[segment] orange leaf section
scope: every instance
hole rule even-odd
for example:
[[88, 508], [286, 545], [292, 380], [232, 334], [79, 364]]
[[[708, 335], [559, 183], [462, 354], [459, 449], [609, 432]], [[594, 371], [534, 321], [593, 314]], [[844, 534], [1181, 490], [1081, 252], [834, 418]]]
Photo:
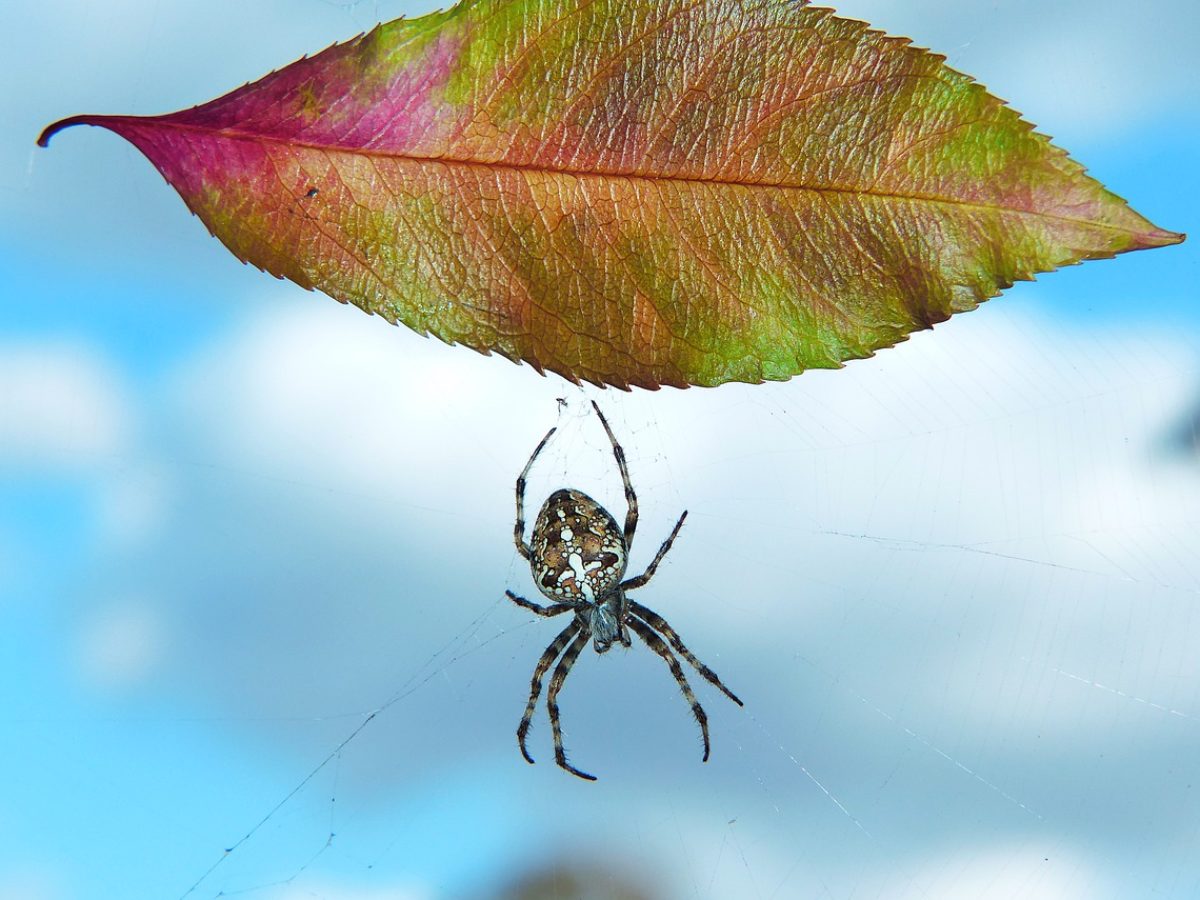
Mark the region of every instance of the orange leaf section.
[[225, 246], [246, 262], [424, 333], [594, 384], [649, 388], [777, 380], [868, 355], [995, 295], [1015, 281], [1067, 264], [1181, 241], [1138, 215], [1000, 101], [937, 56], [824, 11], [786, 0], [465, 0], [447, 12], [390, 23], [197, 108], [155, 118], [81, 116], [52, 125], [41, 139], [78, 122], [106, 126], [138, 145]]

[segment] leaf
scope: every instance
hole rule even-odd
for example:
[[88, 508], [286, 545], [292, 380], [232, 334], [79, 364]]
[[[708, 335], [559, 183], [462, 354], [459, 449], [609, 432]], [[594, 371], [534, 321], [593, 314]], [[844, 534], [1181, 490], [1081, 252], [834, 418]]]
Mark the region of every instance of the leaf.
[[943, 65], [943, 58], [820, 9], [787, 0], [464, 0], [448, 11], [391, 22], [199, 107], [159, 117], [79, 116], [49, 126], [38, 143], [71, 124], [103, 125], [131, 141], [148, 157], [213, 233], [241, 260], [424, 333], [579, 380], [648, 388], [776, 380], [872, 354], [1041, 272], [1072, 263], [1184, 240], [1147, 222], [980, 85]]

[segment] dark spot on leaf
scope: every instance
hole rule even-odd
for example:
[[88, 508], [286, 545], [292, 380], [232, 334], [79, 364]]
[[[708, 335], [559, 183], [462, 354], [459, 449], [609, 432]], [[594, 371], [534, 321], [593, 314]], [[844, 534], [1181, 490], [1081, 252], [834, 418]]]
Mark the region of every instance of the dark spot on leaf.
[[305, 196], [310, 199], [314, 198], [318, 195], [319, 191], [316, 187], [310, 187], [307, 192]]

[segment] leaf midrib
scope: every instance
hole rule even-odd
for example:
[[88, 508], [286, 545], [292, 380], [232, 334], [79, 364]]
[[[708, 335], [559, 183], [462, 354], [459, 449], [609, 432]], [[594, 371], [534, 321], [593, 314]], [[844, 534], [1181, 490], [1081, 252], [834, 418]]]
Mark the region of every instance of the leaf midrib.
[[579, 178], [621, 178], [635, 181], [714, 185], [756, 190], [804, 191], [816, 193], [842, 194], [911, 202], [922, 202], [1043, 219], [1138, 237], [1153, 237], [1154, 232], [1138, 232], [1122, 226], [1080, 217], [928, 194], [880, 191], [859, 187], [828, 185], [819, 186], [778, 182], [748, 182], [727, 178], [593, 171], [505, 162], [491, 162], [453, 157], [423, 156], [409, 153], [325, 144], [227, 128], [214, 128], [151, 117], [96, 117], [94, 124], [119, 121], [145, 127], [168, 128], [224, 138], [332, 153], [340, 153], [470, 168], [530, 172]]

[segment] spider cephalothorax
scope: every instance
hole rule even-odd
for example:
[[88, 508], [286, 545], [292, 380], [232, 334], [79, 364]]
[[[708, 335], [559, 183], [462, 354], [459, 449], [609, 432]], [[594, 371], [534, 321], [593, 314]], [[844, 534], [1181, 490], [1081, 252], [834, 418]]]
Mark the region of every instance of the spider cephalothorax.
[[630, 647], [630, 630], [666, 661], [700, 725], [706, 762], [710, 747], [706, 716], [670, 647], [739, 706], [742, 702], [722, 684], [718, 677], [692, 654], [664, 618], [626, 596], [626, 592], [646, 585], [670, 548], [686, 518], [685, 510], [643, 574], [623, 581], [638, 519], [638, 505], [622, 449], [597, 404], [592, 404], [610, 440], [623, 482], [628, 509], [623, 529], [606, 509], [580, 490], [558, 489], [546, 500], [538, 514], [530, 543], [524, 541], [524, 498], [526, 479], [535, 461], [556, 429], [551, 429], [535, 449], [517, 480], [515, 540], [518, 552], [529, 561], [534, 581], [539, 591], [554, 603], [545, 607], [506, 591], [508, 597], [519, 605], [547, 618], [571, 611], [574, 619], [549, 645], [536, 666], [526, 709], [518, 728], [519, 746], [527, 762], [533, 762], [524, 744], [545, 674], [555, 659], [562, 655], [551, 679], [547, 702], [553, 732], [556, 760], [559, 766], [584, 779], [595, 779], [567, 763], [562, 741], [557, 694], [590, 636], [597, 654], [606, 652], [615, 641]]

